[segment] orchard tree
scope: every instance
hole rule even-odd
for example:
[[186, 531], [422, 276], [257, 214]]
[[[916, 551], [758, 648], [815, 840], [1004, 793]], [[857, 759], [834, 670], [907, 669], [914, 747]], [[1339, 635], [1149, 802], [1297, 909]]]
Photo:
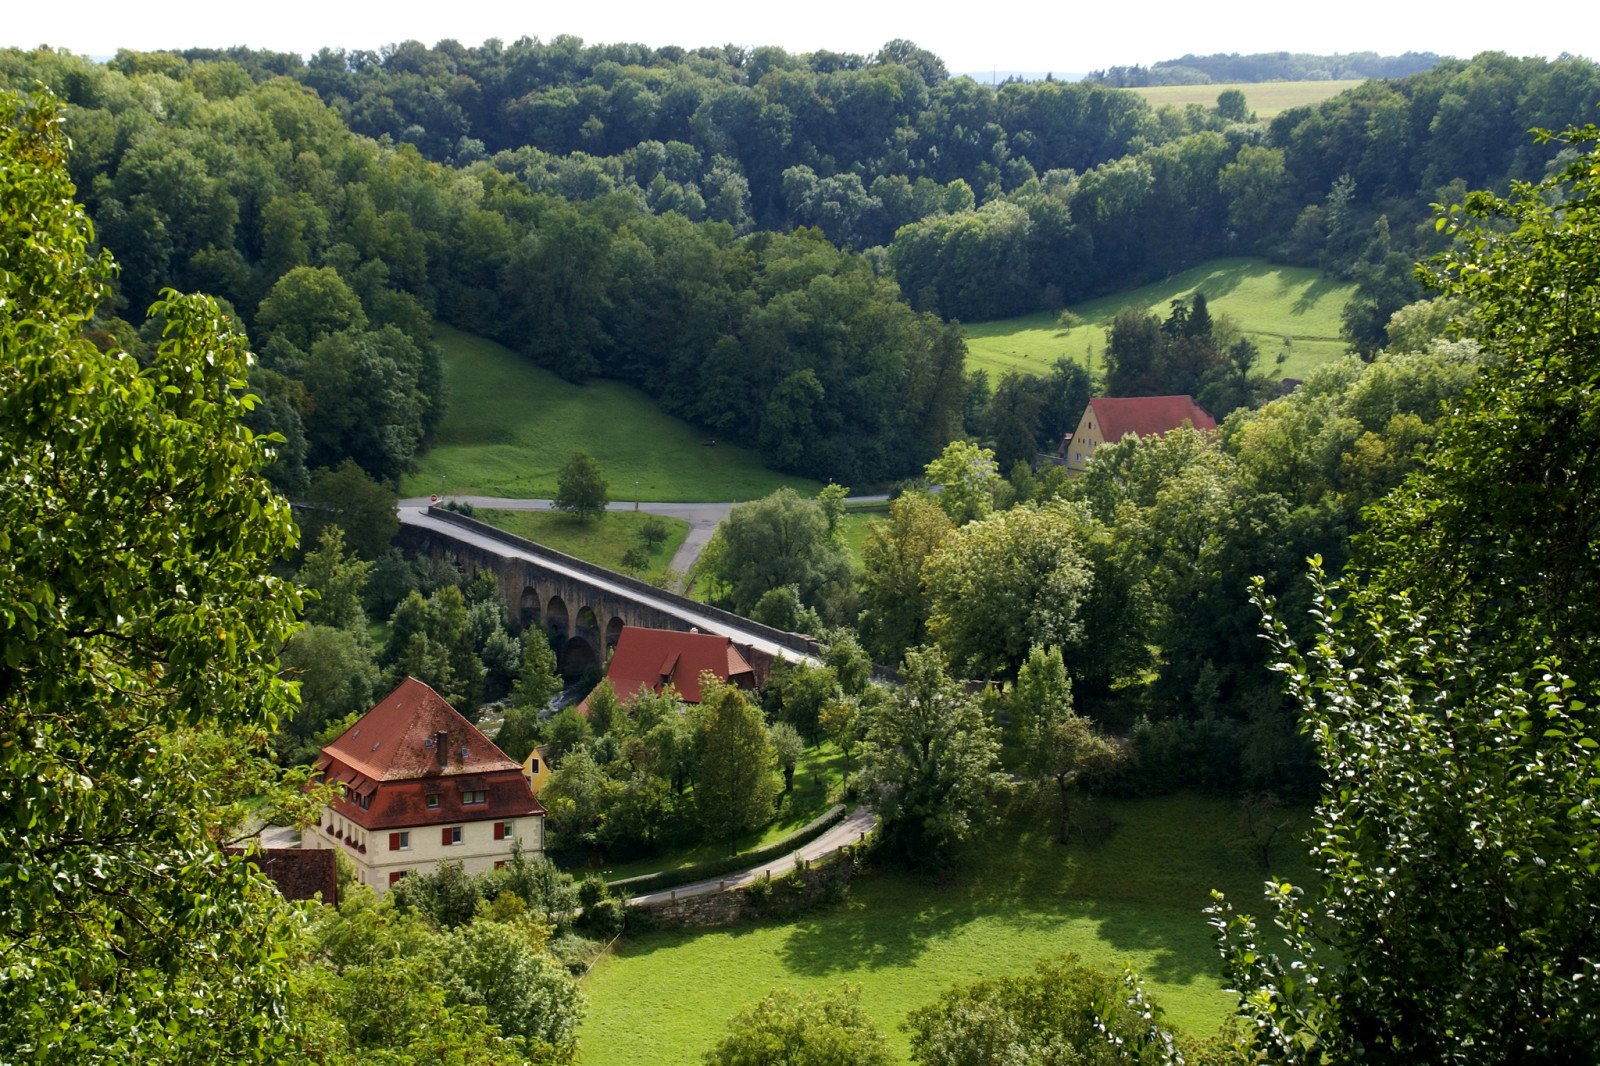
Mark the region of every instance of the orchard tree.
[[729, 1018], [727, 1035], [703, 1056], [706, 1066], [765, 1066], [776, 1062], [791, 1066], [891, 1066], [896, 1060], [882, 1032], [859, 1006], [859, 989], [849, 985], [810, 999], [786, 990], [775, 990]]
[[874, 710], [866, 740], [858, 786], [866, 801], [880, 816], [883, 843], [891, 855], [911, 866], [934, 866], [946, 860], [954, 847], [973, 836], [991, 805], [990, 794], [1002, 781], [996, 769], [999, 744], [995, 730], [978, 704], [949, 676], [947, 660], [938, 648], [908, 651], [903, 669], [903, 686]]
[[250, 357], [211, 299], [167, 293], [152, 310], [164, 323], [157, 349], [144, 365], [118, 349], [103, 352], [81, 336], [115, 269], [107, 253], [90, 254], [93, 235], [66, 174], [67, 141], [53, 100], [0, 94], [0, 538], [7, 562], [0, 570], [0, 908], [6, 976], [0, 983], [0, 1044], [11, 1057], [41, 1063], [275, 1061], [299, 1057], [287, 1017], [284, 943], [291, 935], [281, 901], [252, 867], [224, 854], [210, 831], [222, 771], [197, 753], [229, 736], [263, 739], [293, 711], [291, 687], [277, 677], [275, 657], [294, 626], [299, 594], [269, 572], [296, 536], [287, 506], [259, 474], [271, 455], [240, 423], [254, 401], [244, 391]]
[[559, 472], [557, 480], [558, 489], [554, 502], [555, 507], [584, 521], [603, 516], [609, 503], [608, 486], [598, 464], [587, 453], [579, 451], [572, 456]]
[[954, 527], [944, 512], [927, 495], [913, 492], [892, 502], [888, 523], [872, 523], [867, 541], [862, 550], [860, 631], [863, 643], [877, 662], [897, 664], [907, 649], [925, 642], [927, 620], [932, 609], [922, 579], [925, 563], [943, 544]]
[[827, 520], [820, 505], [785, 488], [757, 501], [735, 505], [701, 554], [701, 571], [715, 582], [716, 600], [739, 613], [748, 615], [767, 592], [793, 585], [802, 605], [823, 611], [829, 601], [850, 588], [849, 564], [842, 548], [828, 535]]
[[727, 839], [731, 854], [737, 854], [737, 835], [765, 824], [771, 818], [778, 789], [772, 772], [773, 752], [760, 714], [736, 687], [726, 687], [717, 695], [714, 701], [704, 705], [700, 739], [701, 750], [694, 790], [699, 817], [709, 839]]
[[1083, 506], [1057, 500], [1040, 507], [1026, 505], [962, 527], [923, 565], [923, 578], [929, 597], [928, 632], [966, 677], [1013, 676], [1034, 643], [1062, 646], [1077, 644], [1084, 626], [1079, 609], [1094, 582], [1083, 548], [1084, 530], [1093, 523]]
[[927, 480], [940, 488], [934, 500], [954, 524], [958, 526], [984, 517], [994, 509], [994, 492], [1002, 481], [993, 451], [962, 441], [951, 441], [940, 456], [928, 464], [925, 471]]

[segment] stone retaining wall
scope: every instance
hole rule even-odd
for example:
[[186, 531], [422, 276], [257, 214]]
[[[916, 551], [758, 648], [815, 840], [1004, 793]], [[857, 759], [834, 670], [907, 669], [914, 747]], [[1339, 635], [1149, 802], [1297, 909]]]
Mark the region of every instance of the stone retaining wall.
[[769, 891], [759, 888], [753, 893], [751, 885], [682, 898], [637, 905], [631, 908], [648, 912], [659, 928], [698, 928], [730, 924], [794, 912], [814, 905], [830, 893], [842, 891], [851, 879], [854, 869], [850, 848], [845, 848], [825, 862], [812, 863], [807, 869], [772, 878]]

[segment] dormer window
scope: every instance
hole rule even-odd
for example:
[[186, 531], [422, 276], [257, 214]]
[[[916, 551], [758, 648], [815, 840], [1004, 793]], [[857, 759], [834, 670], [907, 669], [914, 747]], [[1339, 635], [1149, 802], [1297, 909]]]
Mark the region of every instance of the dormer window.
[[437, 809], [440, 805], [440, 796], [437, 794], [427, 794], [426, 799], [426, 805], [428, 809]]
[[462, 792], [462, 805], [475, 805], [485, 803], [487, 794], [485, 790], [470, 790]]

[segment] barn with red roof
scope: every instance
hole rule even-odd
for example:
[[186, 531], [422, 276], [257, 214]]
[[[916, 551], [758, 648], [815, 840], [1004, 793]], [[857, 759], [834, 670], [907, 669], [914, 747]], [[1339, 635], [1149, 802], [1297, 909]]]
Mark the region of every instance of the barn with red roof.
[[1159, 436], [1185, 425], [1203, 432], [1215, 431], [1217, 422], [1188, 395], [1112, 398], [1095, 398], [1090, 401], [1073, 432], [1064, 437], [1056, 456], [1057, 464], [1066, 466], [1071, 474], [1076, 475], [1085, 471], [1098, 449], [1133, 435], [1143, 438]]
[[534, 797], [520, 767], [428, 685], [409, 678], [330, 744], [314, 763], [315, 781], [335, 783], [341, 795], [323, 811], [319, 824], [302, 834], [302, 848], [343, 851], [357, 867], [361, 880], [381, 895], [403, 875], [414, 870], [429, 871], [441, 860], [461, 862], [468, 874], [491, 870], [510, 857], [513, 842], [520, 842], [526, 855], [542, 852], [544, 810]]
[[683, 702], [700, 703], [702, 696], [700, 680], [702, 673], [709, 672], [725, 683], [747, 689], [754, 688], [758, 680], [750, 662], [731, 639], [721, 635], [623, 626], [605, 675], [619, 699], [626, 702], [643, 689], [657, 694], [670, 684]]

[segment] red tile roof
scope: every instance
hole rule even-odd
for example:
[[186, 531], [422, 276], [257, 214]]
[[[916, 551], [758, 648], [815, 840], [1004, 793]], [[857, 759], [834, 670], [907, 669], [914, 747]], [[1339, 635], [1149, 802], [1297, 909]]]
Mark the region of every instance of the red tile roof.
[[[441, 775], [475, 774], [499, 770], [520, 771], [520, 767], [426, 684], [410, 677], [325, 748], [315, 767], [320, 770], [336, 760], [344, 768], [337, 778], [330, 772], [330, 780], [342, 779], [356, 795], [372, 791], [377, 781], [393, 781]], [[438, 743], [438, 735], [443, 733], [443, 744]]]
[[719, 635], [623, 626], [606, 675], [620, 700], [627, 701], [643, 687], [658, 693], [669, 682], [683, 701], [697, 704], [701, 700], [700, 675], [704, 670], [735, 684], [754, 684], [754, 669], [730, 639]]
[[1179, 427], [1187, 420], [1198, 431], [1216, 430], [1216, 422], [1187, 395], [1169, 396], [1092, 399], [1089, 405], [1099, 423], [1103, 438], [1107, 443], [1113, 443], [1130, 434], [1146, 437], [1159, 436]]
[[[311, 900], [321, 893], [321, 902], [331, 905], [338, 903], [336, 860], [334, 851], [266, 848], [247, 858], [248, 863], [256, 866], [277, 888], [286, 900]], [[227, 848], [229, 855], [245, 855], [243, 849]]]

